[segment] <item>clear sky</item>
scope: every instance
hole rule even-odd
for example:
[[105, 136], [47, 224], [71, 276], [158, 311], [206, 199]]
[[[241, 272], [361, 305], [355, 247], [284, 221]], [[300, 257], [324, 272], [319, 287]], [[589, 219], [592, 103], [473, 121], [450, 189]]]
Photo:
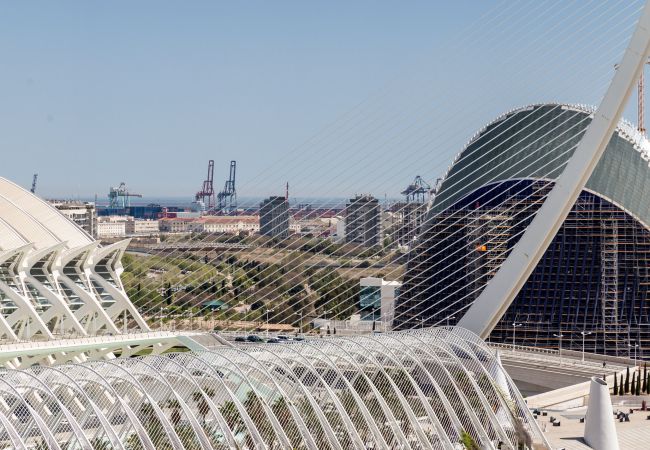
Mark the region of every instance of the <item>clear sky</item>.
[[[216, 160], [215, 185], [222, 186], [230, 159], [238, 160], [240, 195], [280, 194], [287, 180], [296, 196], [345, 196], [360, 192], [395, 195], [418, 173], [434, 181], [477, 128], [502, 111], [527, 102], [551, 100], [594, 103], [602, 93], [603, 76], [610, 72], [618, 51], [624, 48], [627, 34], [606, 40], [561, 40], [561, 35], [582, 26], [587, 30], [616, 30], [632, 24], [640, 1], [615, 18], [625, 1], [606, 10], [602, 3], [548, 1], [548, 8], [538, 8], [540, 2], [436, 1], [155, 1], [1, 2], [0, 7], [0, 117], [1, 175], [28, 187], [33, 173], [39, 172], [39, 194], [51, 197], [104, 197], [110, 186], [125, 180], [132, 189], [151, 197], [167, 196], [190, 197], [200, 186], [208, 159]], [[569, 71], [569, 65], [591, 45], [595, 55]]]

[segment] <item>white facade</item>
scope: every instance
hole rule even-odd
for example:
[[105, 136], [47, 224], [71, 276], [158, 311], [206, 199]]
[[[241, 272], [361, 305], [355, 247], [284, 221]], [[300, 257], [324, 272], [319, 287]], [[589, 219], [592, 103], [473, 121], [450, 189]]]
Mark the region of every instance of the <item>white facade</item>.
[[0, 301], [2, 305], [0, 312], [0, 340], [52, 339], [57, 335], [119, 334], [130, 324], [136, 324], [139, 329], [148, 330], [147, 326], [128, 299], [119, 277], [122, 270], [120, 259], [129, 241], [124, 241], [103, 247], [87, 233], [60, 213], [56, 208], [8, 180], [0, 177]]
[[331, 236], [332, 240], [336, 243], [342, 243], [345, 239], [345, 226], [346, 228], [345, 218], [341, 216], [335, 216], [332, 220], [333, 224], [334, 222], [335, 230]]
[[96, 235], [98, 238], [119, 237], [123, 237], [127, 235], [126, 228], [126, 221], [111, 221], [98, 220], [96, 227]]
[[188, 218], [164, 218], [159, 220], [159, 228], [161, 232], [179, 233], [192, 231], [191, 227], [195, 220]]
[[128, 218], [130, 219], [125, 222], [126, 232], [127, 235], [144, 235], [159, 234], [159, 220], [147, 220]]
[[255, 233], [260, 231], [259, 216], [218, 216], [216, 217], [205, 217], [197, 221], [198, 225], [201, 229], [202, 232], [211, 233], [237, 234], [241, 232], [246, 232]]

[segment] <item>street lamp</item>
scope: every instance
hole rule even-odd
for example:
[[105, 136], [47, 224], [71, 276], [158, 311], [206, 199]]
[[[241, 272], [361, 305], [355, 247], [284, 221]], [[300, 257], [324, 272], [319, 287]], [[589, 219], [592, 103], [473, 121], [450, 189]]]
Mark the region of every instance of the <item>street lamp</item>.
[[559, 350], [560, 364], [562, 364], [562, 339], [564, 336], [565, 335], [560, 332], [559, 334], [553, 334], [553, 336], [559, 338]]
[[447, 316], [446, 319], [447, 323], [447, 327], [451, 326], [450, 325], [450, 319], [454, 319], [457, 317], [454, 315], [452, 316]]
[[424, 319], [422, 316], [420, 319], [421, 325], [421, 329], [425, 328], [424, 327]]
[[514, 322], [512, 323], [513, 329], [512, 350], [514, 353], [515, 349], [515, 343], [516, 329], [519, 327], [523, 326], [523, 323], [518, 323]]
[[589, 335], [593, 333], [591, 331], [587, 332], [588, 331], [584, 330], [580, 333], [582, 336], [582, 362], [586, 361], [585, 360], [585, 338], [588, 334]]
[[302, 337], [303, 333], [303, 312], [301, 309], [300, 314], [300, 334]]
[[636, 343], [632, 344], [628, 343], [628, 347], [634, 348], [634, 363], [636, 369], [637, 363], [637, 357], [636, 359], [637, 353], [637, 349], [639, 346], [639, 344], [635, 342]]
[[266, 309], [266, 334], [267, 338], [269, 334], [269, 312], [273, 312], [273, 310]]

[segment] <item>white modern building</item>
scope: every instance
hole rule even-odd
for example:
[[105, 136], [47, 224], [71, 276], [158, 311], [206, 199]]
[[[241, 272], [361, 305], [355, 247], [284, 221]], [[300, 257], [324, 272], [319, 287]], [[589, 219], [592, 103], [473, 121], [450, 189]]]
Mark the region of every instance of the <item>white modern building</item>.
[[123, 241], [107, 246], [101, 246], [89, 234], [67, 218], [52, 205], [6, 179], [0, 177], [0, 341], [47, 340], [70, 335], [84, 336], [122, 333], [128, 326], [147, 331], [148, 327], [127, 297], [119, 277], [122, 270], [120, 259], [129, 241]]
[[378, 321], [390, 328], [393, 322], [395, 307], [395, 300], [399, 294], [402, 283], [395, 281], [387, 281], [382, 278], [370, 277], [360, 278], [360, 292], [359, 305], [362, 319]]

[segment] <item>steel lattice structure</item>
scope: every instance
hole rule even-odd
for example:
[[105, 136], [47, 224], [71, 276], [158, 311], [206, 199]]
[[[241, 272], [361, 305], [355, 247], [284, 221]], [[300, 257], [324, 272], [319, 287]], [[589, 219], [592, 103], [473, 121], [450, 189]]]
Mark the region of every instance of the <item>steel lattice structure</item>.
[[498, 357], [478, 337], [462, 329], [431, 329], [363, 337], [314, 339], [301, 342], [221, 349], [213, 352], [180, 353], [55, 366], [0, 372], [0, 438], [3, 448], [201, 449], [238, 448], [363, 449], [371, 448], [456, 449], [461, 438], [472, 439], [482, 448], [518, 448], [518, 444], [544, 443], [544, 438], [509, 376], [502, 370]]
[[120, 334], [129, 328], [149, 331], [147, 325], [128, 298], [120, 279], [122, 268], [120, 260], [129, 242], [125, 240], [104, 247], [48, 203], [10, 181], [0, 177], [0, 339], [8, 341], [32, 340], [49, 340], [59, 336], [85, 336], [103, 334]]

